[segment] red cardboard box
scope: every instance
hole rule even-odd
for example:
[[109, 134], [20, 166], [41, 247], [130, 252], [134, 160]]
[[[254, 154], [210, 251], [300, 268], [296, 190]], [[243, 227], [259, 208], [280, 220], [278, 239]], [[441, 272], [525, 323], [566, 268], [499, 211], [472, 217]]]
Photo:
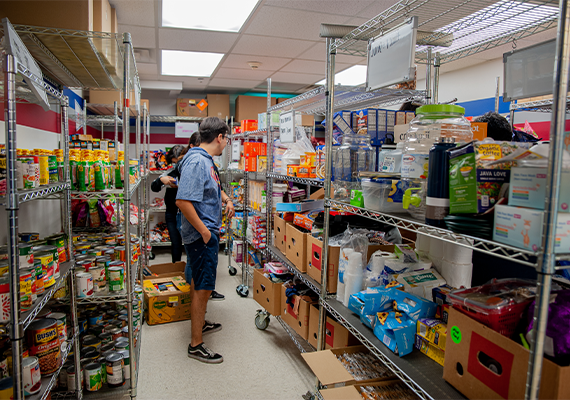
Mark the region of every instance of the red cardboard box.
[[309, 331], [309, 321], [310, 305], [317, 302], [312, 300], [308, 301], [306, 296], [294, 296], [299, 298], [299, 305], [297, 313], [291, 305], [286, 303], [287, 299], [285, 285], [280, 288], [282, 292], [281, 303], [281, 307], [282, 311], [281, 316], [284, 321], [304, 339], [307, 340]]
[[325, 333], [325, 349], [335, 348], [339, 348], [351, 346], [360, 344], [360, 342], [342, 325], [333, 319], [329, 317], [326, 318]]
[[309, 326], [308, 341], [313, 347], [317, 348], [318, 336], [319, 314], [319, 308], [315, 305], [310, 305]]
[[307, 272], [307, 264], [306, 250], [308, 234], [304, 233], [297, 229], [291, 224], [286, 225], [286, 236], [287, 238], [285, 255], [294, 265], [300, 272], [305, 273]]
[[256, 131], [258, 128], [258, 121], [256, 120], [252, 120], [248, 119], [246, 120], [242, 120], [241, 122], [241, 126], [242, 132], [252, 131]]
[[253, 156], [255, 157], [245, 157], [245, 166], [244, 170], [246, 171], [250, 171], [254, 172], [257, 171], [257, 157]]
[[282, 284], [274, 283], [263, 274], [263, 269], [254, 269], [253, 286], [253, 299], [257, 302], [268, 312], [273, 316], [277, 316], [281, 315], [281, 288]]
[[[470, 399], [521, 399], [525, 397], [525, 387], [529, 357], [530, 352], [517, 343], [455, 309], [450, 308], [448, 326], [448, 337], [452, 339], [447, 341], [446, 346], [443, 378]], [[562, 367], [544, 358], [539, 399], [570, 399], [570, 367]]]

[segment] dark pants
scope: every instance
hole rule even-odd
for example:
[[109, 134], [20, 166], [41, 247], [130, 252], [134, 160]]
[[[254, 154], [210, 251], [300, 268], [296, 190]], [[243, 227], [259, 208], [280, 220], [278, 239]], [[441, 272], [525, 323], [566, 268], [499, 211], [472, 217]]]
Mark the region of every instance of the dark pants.
[[179, 209], [171, 210], [167, 209], [165, 213], [165, 218], [171, 242], [171, 248], [172, 262], [174, 263], [180, 261], [182, 256], [183, 249], [182, 238], [177, 226], [177, 220], [176, 216]]

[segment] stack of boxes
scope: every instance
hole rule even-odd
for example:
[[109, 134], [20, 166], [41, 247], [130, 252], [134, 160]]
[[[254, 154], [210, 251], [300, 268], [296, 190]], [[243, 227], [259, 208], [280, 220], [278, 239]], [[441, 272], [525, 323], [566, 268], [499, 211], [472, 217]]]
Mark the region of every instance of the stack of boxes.
[[244, 170], [252, 172], [262, 172], [266, 171], [267, 167], [267, 144], [258, 142], [245, 142], [243, 148], [244, 146]]
[[70, 138], [70, 143], [69, 145], [70, 149], [87, 150], [100, 150], [109, 152], [109, 157], [111, 162], [116, 161], [115, 142], [113, 141], [99, 139], [95, 139], [90, 135], [73, 134]]

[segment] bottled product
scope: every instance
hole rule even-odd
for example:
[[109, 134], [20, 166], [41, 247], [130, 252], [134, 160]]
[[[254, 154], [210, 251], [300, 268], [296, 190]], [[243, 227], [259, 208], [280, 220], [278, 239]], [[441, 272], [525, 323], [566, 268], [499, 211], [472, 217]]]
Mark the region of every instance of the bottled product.
[[396, 145], [394, 145], [390, 140], [390, 143], [387, 143], [383, 144], [378, 154], [378, 161], [377, 159], [378, 167], [378, 171], [382, 173], [382, 169], [385, 158], [390, 152], [396, 149]]
[[446, 228], [444, 218], [449, 212], [449, 174], [448, 170], [449, 160], [447, 150], [455, 147], [455, 138], [441, 137], [439, 142], [435, 143], [431, 149], [429, 155], [429, 178], [427, 186], [426, 213], [426, 224], [443, 228]]
[[392, 173], [400, 173], [401, 169], [402, 160], [404, 145], [405, 147], [405, 142], [399, 142], [395, 147], [395, 149], [393, 149], [388, 152], [386, 152], [383, 161], [381, 172]]
[[365, 171], [374, 172], [375, 168], [375, 151], [370, 144], [370, 136], [366, 134], [351, 135], [347, 134], [343, 136], [343, 142], [341, 146], [335, 148], [333, 151], [334, 183], [334, 195], [335, 199], [344, 200], [350, 200], [351, 190], [361, 190], [359, 182], [359, 172]]

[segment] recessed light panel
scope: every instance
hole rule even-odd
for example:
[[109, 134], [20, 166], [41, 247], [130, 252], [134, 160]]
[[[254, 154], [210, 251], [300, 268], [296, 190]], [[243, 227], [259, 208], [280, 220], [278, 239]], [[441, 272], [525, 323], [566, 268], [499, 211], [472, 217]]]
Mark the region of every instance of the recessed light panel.
[[241, 28], [248, 18], [260, 0], [162, 0], [162, 26], [167, 27], [189, 29], [230, 32], [239, 32]]
[[193, 52], [187, 51], [162, 50], [162, 75], [181, 76], [204, 77], [210, 77], [217, 67], [224, 55], [220, 53]]

